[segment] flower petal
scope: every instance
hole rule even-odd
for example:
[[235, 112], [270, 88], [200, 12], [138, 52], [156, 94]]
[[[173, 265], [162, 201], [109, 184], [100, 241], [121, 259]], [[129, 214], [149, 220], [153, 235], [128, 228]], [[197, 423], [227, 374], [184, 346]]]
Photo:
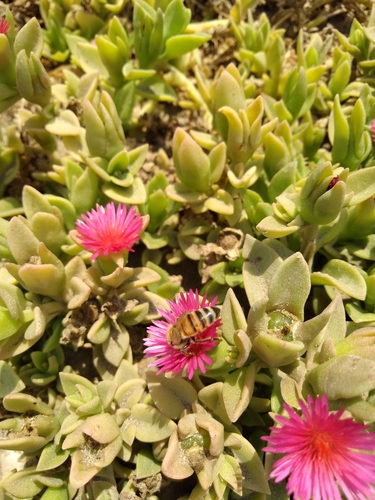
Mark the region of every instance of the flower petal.
[[93, 253], [90, 259], [94, 259], [100, 256], [107, 256], [110, 254], [117, 254], [121, 252], [133, 251], [132, 246], [139, 240], [142, 228], [142, 217], [138, 214], [133, 206], [127, 211], [126, 206], [121, 204], [116, 207], [112, 201], [106, 207], [100, 206], [88, 213], [81, 216], [83, 220], [76, 221], [76, 227], [81, 246]]
[[159, 369], [158, 373], [167, 372], [178, 373], [186, 371], [189, 379], [193, 377], [196, 370], [199, 369], [202, 373], [206, 373], [206, 365], [211, 365], [213, 362], [207, 353], [217, 344], [217, 329], [221, 323], [219, 317], [202, 331], [196, 334], [184, 350], [178, 349], [168, 343], [167, 334], [170, 327], [175, 325], [179, 317], [184, 313], [195, 311], [204, 307], [211, 307], [215, 305], [217, 301], [217, 296], [212, 301], [208, 300], [206, 294], [201, 300], [198, 290], [194, 291], [190, 289], [188, 293], [181, 293], [177, 295], [174, 301], [168, 301], [169, 310], [158, 310], [165, 320], [155, 320], [151, 326], [147, 329], [149, 337], [143, 341], [146, 347], [144, 351], [146, 358], [155, 356], [158, 358], [151, 362], [149, 366], [157, 366]]
[[286, 404], [283, 405], [290, 418], [278, 415], [274, 418], [281, 426], [271, 428], [271, 435], [262, 438], [269, 443], [263, 450], [285, 455], [274, 463], [270, 477], [279, 482], [289, 477], [287, 484], [288, 494], [299, 500], [341, 500], [342, 494], [349, 500], [375, 499], [375, 456], [368, 451], [375, 452], [375, 432], [369, 432], [369, 426], [356, 422], [350, 418], [341, 418], [343, 410], [333, 413], [329, 412], [327, 395], [314, 399], [309, 395], [307, 403], [300, 401], [302, 416]]

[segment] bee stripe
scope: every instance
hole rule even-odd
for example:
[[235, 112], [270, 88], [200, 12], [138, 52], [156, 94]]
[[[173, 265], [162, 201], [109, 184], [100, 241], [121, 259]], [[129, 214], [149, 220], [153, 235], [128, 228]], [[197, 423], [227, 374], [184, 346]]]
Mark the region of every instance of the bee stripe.
[[[200, 323], [200, 324], [204, 324], [204, 316], [201, 310], [196, 310], [195, 313], [197, 317], [198, 315], [198, 319]], [[205, 312], [205, 309], [202, 310]]]
[[200, 311], [195, 311], [194, 314], [188, 314], [186, 319], [188, 320], [190, 325], [191, 329], [189, 333], [191, 336], [195, 332], [198, 325], [194, 319], [195, 319], [197, 315], [199, 320], [202, 324], [203, 317]]
[[216, 307], [210, 307], [208, 308], [204, 308], [205, 312], [207, 309], [207, 317], [211, 318], [210, 319], [210, 324], [211, 324], [219, 317], [220, 313], [220, 308]]
[[212, 312], [212, 308], [203, 308], [203, 310], [206, 315], [206, 321], [208, 325], [212, 324], [214, 321], [214, 316]]

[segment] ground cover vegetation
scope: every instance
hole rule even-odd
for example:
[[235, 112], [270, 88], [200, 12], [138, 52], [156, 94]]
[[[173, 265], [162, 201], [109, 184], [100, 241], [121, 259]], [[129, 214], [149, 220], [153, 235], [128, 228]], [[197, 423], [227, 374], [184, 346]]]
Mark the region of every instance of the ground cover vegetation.
[[196, 2], [185, 0], [41, 0], [37, 2], [18, 1], [0, 4], [0, 276], [0, 500], [217, 500], [226, 499], [363, 500], [375, 498], [375, 207], [375, 10], [370, 2], [298, 1], [294, 2], [249, 0]]

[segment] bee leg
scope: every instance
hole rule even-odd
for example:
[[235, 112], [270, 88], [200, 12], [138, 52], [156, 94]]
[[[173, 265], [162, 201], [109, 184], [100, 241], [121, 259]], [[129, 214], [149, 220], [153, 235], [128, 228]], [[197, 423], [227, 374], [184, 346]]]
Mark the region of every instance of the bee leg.
[[191, 344], [192, 343], [192, 339], [188, 339], [188, 341], [180, 351], [184, 356], [192, 356], [193, 354], [194, 353], [189, 353], [187, 350]]
[[190, 353], [186, 350], [190, 347], [189, 346], [195, 343], [199, 343], [208, 341], [212, 340], [213, 341], [220, 341], [223, 339], [220, 337], [211, 337], [203, 339], [196, 339], [192, 337], [190, 338], [189, 338], [187, 343], [180, 349], [179, 349], [182, 354], [186, 356], [190, 356], [194, 355], [194, 353]]
[[199, 343], [209, 341], [221, 341], [222, 339], [222, 337], [207, 337], [209, 338], [204, 338], [200, 339], [192, 338], [190, 340], [191, 343]]

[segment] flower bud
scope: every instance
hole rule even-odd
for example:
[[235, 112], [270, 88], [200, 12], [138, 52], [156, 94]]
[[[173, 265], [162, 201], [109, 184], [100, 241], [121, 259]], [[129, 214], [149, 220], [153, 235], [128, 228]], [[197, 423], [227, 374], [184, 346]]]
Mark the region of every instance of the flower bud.
[[301, 216], [307, 223], [325, 225], [335, 220], [340, 213], [345, 203], [346, 186], [345, 182], [349, 171], [346, 169], [341, 171], [337, 178], [332, 166], [328, 161], [317, 166], [308, 176], [300, 194], [301, 205], [300, 212]]

